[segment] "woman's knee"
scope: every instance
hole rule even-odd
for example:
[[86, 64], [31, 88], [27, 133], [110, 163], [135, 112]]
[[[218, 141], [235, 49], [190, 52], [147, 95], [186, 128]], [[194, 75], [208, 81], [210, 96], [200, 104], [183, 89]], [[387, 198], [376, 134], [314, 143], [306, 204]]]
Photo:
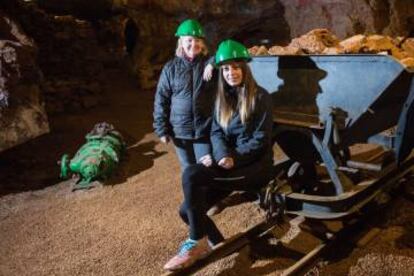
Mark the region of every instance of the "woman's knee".
[[200, 182], [203, 178], [204, 172], [204, 166], [200, 164], [197, 164], [193, 165], [187, 166], [183, 173], [182, 177], [183, 187], [184, 188], [192, 186], [196, 183]]
[[202, 165], [190, 165], [184, 172], [182, 178], [182, 186], [187, 210], [188, 212], [188, 208], [200, 208], [200, 206], [204, 204], [205, 198], [205, 193], [204, 191], [206, 183], [205, 182], [207, 178], [203, 172]]

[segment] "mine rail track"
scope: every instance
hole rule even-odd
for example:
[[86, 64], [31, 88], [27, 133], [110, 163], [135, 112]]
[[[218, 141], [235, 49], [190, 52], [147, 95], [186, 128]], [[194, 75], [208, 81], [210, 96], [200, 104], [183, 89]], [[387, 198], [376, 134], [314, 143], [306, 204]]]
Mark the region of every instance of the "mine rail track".
[[[261, 237], [272, 231], [278, 225], [275, 223], [270, 223], [266, 221], [263, 221], [258, 224], [234, 236], [218, 246], [208, 255], [192, 264], [191, 266], [184, 268], [178, 271], [168, 272], [163, 275], [192, 275], [206, 266], [215, 262], [233, 253], [239, 252], [246, 246], [254, 242]], [[286, 276], [293, 275], [297, 275], [297, 273], [303, 272], [306, 268], [310, 268], [318, 257], [331, 245], [338, 242], [340, 237], [345, 238], [357, 225], [362, 223], [359, 221], [356, 223], [343, 229], [339, 232], [334, 234], [329, 232], [329, 239], [327, 238], [288, 268], [284, 269], [282, 275]]]
[[[348, 223], [345, 223], [341, 229], [337, 231], [331, 231], [319, 232], [304, 222], [300, 230], [310, 233], [320, 240], [320, 243], [310, 250], [292, 265], [283, 270], [282, 275], [286, 276], [291, 275], [298, 275], [306, 273], [306, 270], [312, 268], [320, 257], [331, 248], [351, 239], [355, 239], [355, 236], [363, 234], [364, 230], [367, 231], [367, 225], [369, 224], [371, 212], [357, 213], [350, 215]], [[164, 275], [190, 275], [195, 273], [208, 265], [213, 263], [233, 253], [240, 252], [246, 246], [253, 243], [279, 226], [281, 222], [275, 216], [270, 219], [266, 219], [259, 223], [235, 235], [224, 242], [218, 245], [207, 255], [203, 258], [198, 260], [190, 266], [177, 271], [166, 272]], [[396, 170], [396, 175], [388, 181], [396, 181], [396, 179], [402, 179], [414, 170], [414, 157], [406, 163], [403, 169]], [[381, 190], [387, 190], [387, 184], [380, 189]], [[392, 201], [390, 201], [386, 204], [382, 204], [382, 208], [386, 205], [388, 206]], [[377, 190], [375, 194], [380, 193]], [[368, 203], [364, 201], [364, 205]]]

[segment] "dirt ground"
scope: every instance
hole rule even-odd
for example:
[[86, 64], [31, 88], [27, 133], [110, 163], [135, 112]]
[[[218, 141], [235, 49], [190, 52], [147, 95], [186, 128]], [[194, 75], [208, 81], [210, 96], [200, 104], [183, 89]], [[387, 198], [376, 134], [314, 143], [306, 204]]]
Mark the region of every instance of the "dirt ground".
[[[162, 266], [175, 253], [180, 242], [186, 238], [187, 230], [179, 218], [177, 210], [182, 200], [179, 167], [172, 145], [160, 145], [152, 131], [152, 111], [153, 91], [138, 91], [135, 81], [120, 71], [108, 72], [106, 91], [108, 100], [104, 105], [84, 112], [55, 117], [51, 122], [51, 133], [16, 148], [0, 154], [0, 275], [159, 275], [163, 273]], [[316, 275], [379, 275], [376, 264], [384, 264], [382, 271], [399, 271], [383, 269], [396, 263], [409, 265], [413, 269], [413, 229], [414, 207], [412, 202], [402, 200], [390, 212], [390, 219], [380, 227], [379, 236], [362, 248], [354, 248], [328, 265], [315, 268]], [[115, 176], [103, 186], [86, 191], [71, 191], [74, 180], [62, 181], [58, 179], [59, 169], [56, 163], [64, 152], [73, 154], [84, 141], [84, 136], [96, 123], [103, 121], [111, 123], [125, 135], [129, 145], [128, 154]], [[292, 264], [292, 253], [276, 263], [273, 251], [252, 259], [252, 248], [247, 248], [239, 254], [234, 254], [204, 269], [197, 275], [279, 275], [284, 265]], [[227, 238], [260, 221], [264, 216], [255, 204], [245, 203], [226, 209], [214, 219]], [[366, 273], [369, 262], [377, 274]]]

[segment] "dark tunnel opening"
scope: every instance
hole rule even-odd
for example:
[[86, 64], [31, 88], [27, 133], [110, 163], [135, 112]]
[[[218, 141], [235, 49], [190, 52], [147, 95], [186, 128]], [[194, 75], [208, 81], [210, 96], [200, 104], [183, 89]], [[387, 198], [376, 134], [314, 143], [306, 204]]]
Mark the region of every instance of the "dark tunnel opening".
[[139, 30], [133, 20], [129, 18], [126, 22], [125, 25], [124, 32], [124, 36], [125, 50], [128, 55], [132, 55], [136, 46], [138, 37], [139, 37]]
[[291, 38], [290, 35], [290, 29], [287, 23], [281, 18], [274, 15], [268, 15], [256, 20], [250, 22], [244, 26], [238, 29], [241, 30], [233, 34], [232, 37], [237, 40], [242, 42], [250, 47], [256, 45], [264, 45], [268, 47], [275, 45], [283, 45], [288, 44]]

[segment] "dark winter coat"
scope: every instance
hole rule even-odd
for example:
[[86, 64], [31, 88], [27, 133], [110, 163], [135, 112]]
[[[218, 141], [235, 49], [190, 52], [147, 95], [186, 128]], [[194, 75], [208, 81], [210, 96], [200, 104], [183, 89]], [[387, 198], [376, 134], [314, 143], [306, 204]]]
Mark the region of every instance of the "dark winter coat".
[[[213, 119], [211, 133], [211, 140], [214, 158], [217, 162], [224, 157], [232, 157], [236, 168], [244, 166], [259, 161], [264, 163], [262, 165], [270, 169], [272, 165], [273, 155], [271, 139], [272, 127], [273, 123], [272, 116], [272, 103], [271, 96], [263, 88], [258, 87], [255, 107], [254, 111], [243, 126], [239, 113], [235, 112], [229, 123], [228, 127], [224, 129], [220, 126], [214, 115]], [[228, 91], [237, 103], [237, 91], [234, 89]]]
[[211, 125], [211, 117], [213, 110], [215, 95], [214, 78], [208, 82], [203, 81], [202, 76], [205, 66], [211, 61], [207, 57], [199, 56], [192, 61], [180, 57], [176, 57], [171, 60], [164, 66], [159, 80], [155, 97], [154, 108], [154, 122], [153, 124], [156, 134], [160, 137], [167, 135], [177, 138], [184, 139], [196, 139], [209, 137]]

